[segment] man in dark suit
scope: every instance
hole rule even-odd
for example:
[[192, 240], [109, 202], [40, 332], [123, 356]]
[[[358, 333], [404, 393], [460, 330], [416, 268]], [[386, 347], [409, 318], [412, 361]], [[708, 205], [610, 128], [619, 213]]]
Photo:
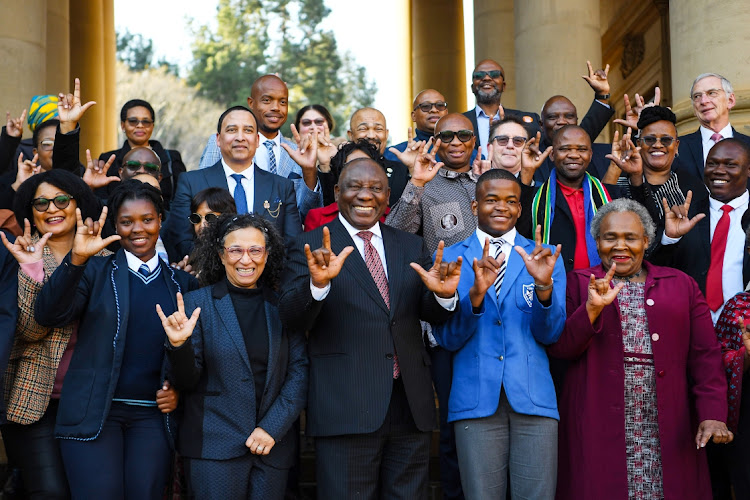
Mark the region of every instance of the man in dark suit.
[[736, 131], [731, 125], [729, 119], [729, 111], [735, 106], [736, 102], [731, 83], [724, 77], [715, 73], [705, 73], [698, 76], [694, 81], [691, 87], [690, 96], [692, 102], [694, 113], [700, 124], [699, 129], [692, 133], [679, 137], [680, 143], [679, 156], [675, 158], [672, 168], [678, 171], [685, 171], [699, 178], [703, 178], [704, 167], [710, 148], [720, 140], [732, 137], [737, 138], [750, 145], [750, 137]]
[[[218, 134], [216, 140], [222, 158], [211, 167], [184, 173], [179, 178], [176, 192], [163, 235], [172, 260], [179, 261], [193, 250], [194, 231], [189, 220], [191, 199], [200, 191], [210, 187], [227, 188], [235, 199], [238, 213], [253, 212], [273, 222], [289, 243], [301, 230], [301, 222], [295, 197], [294, 186], [291, 180], [260, 169], [253, 160], [258, 143], [258, 130], [255, 115], [248, 109], [242, 106], [235, 106], [225, 111], [220, 117], [217, 128]], [[294, 151], [301, 161], [310, 160], [315, 161], [317, 145], [313, 144], [304, 155]]]
[[[355, 159], [344, 167], [335, 190], [340, 212], [338, 218], [326, 226], [300, 235], [289, 252], [289, 262], [284, 278], [279, 306], [280, 316], [288, 328], [307, 330], [310, 367], [306, 433], [316, 438], [316, 472], [319, 498], [395, 498], [426, 499], [430, 434], [436, 420], [428, 354], [423, 343], [420, 319], [439, 323], [447, 319], [457, 304], [456, 292], [461, 262], [442, 263], [442, 243], [437, 252], [434, 264], [421, 238], [379, 223], [387, 205], [389, 193], [385, 171], [371, 159]], [[322, 239], [323, 246], [311, 252], [311, 245], [317, 247]]]

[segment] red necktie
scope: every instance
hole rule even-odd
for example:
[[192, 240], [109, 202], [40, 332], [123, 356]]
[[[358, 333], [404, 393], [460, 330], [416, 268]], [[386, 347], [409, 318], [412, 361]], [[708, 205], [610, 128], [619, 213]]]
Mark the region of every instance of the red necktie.
[[716, 311], [723, 305], [723, 290], [722, 281], [723, 263], [728, 235], [730, 224], [730, 212], [734, 209], [729, 205], [723, 205], [721, 209], [723, 213], [716, 226], [711, 244], [711, 259], [706, 281], [706, 299], [709, 306], [712, 311]]
[[[361, 231], [356, 234], [364, 241], [365, 258], [365, 262], [386, 305], [390, 310], [389, 288], [383, 265], [376, 248], [372, 245], [371, 240], [374, 234], [370, 231]], [[400, 369], [397, 356], [394, 352], [393, 358], [394, 362], [393, 369], [393, 379], [400, 377]]]
[[720, 142], [723, 138], [723, 136], [719, 133], [713, 133], [710, 139], [716, 143]]

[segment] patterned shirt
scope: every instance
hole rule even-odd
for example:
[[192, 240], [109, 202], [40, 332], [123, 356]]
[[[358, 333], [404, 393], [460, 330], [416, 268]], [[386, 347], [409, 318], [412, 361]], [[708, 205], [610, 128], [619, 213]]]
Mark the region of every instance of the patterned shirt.
[[423, 187], [417, 187], [412, 182], [408, 183], [399, 201], [393, 206], [386, 220], [387, 225], [412, 233], [418, 233], [421, 229], [424, 240], [430, 252], [435, 252], [440, 241], [444, 241], [446, 247], [464, 240], [472, 234], [477, 227], [477, 220], [471, 209], [471, 203], [475, 197], [477, 177], [471, 172], [458, 172], [442, 167], [436, 176]]

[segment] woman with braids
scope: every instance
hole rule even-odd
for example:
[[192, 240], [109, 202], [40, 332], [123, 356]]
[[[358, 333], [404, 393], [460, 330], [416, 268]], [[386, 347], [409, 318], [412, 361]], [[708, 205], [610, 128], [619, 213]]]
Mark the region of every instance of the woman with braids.
[[284, 259], [284, 242], [274, 225], [263, 218], [252, 214], [236, 215], [225, 214], [204, 229], [197, 241], [193, 256], [196, 270], [204, 287], [183, 297], [177, 293], [177, 310], [173, 313], [156, 306], [168, 339], [167, 354], [171, 367], [171, 380], [184, 397], [185, 408], [178, 448], [185, 461], [189, 494], [196, 499], [225, 498], [283, 499], [288, 472], [295, 459], [297, 434], [289, 430], [306, 404], [307, 378], [307, 359], [304, 333], [283, 329], [277, 307], [277, 292]]
[[[159, 259], [156, 250], [163, 210], [162, 196], [156, 188], [136, 180], [123, 182], [115, 189], [97, 221], [87, 218], [84, 223], [81, 208], [75, 208], [77, 226], [70, 251], [39, 293], [35, 307], [35, 319], [42, 326], [59, 328], [77, 321], [77, 341], [62, 389], [55, 430], [73, 499], [83, 498], [132, 499], [161, 499], [169, 475], [172, 455], [170, 433], [175, 430], [173, 419], [159, 410], [156, 395], [165, 377], [164, 336], [155, 305], [170, 314], [177, 309], [175, 294], [197, 288], [197, 280], [188, 274], [170, 267]], [[109, 209], [116, 234], [104, 239], [100, 236]], [[106, 258], [94, 256], [115, 240], [120, 242], [121, 249]]]

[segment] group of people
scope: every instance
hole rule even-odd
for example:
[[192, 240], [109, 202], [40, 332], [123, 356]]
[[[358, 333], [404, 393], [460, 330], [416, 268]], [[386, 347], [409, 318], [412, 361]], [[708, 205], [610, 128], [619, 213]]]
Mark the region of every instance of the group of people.
[[83, 102], [78, 79], [71, 94], [34, 97], [28, 116], [33, 141], [22, 141], [26, 113], [8, 119], [0, 137], [0, 369], [4, 375], [2, 435], [10, 464], [19, 470], [28, 498], [281, 498], [295, 493], [299, 462], [300, 418], [304, 411], [304, 434], [315, 439], [317, 498], [427, 498], [431, 431], [439, 424], [440, 475], [445, 499], [528, 498], [540, 499], [675, 498], [750, 498], [750, 398], [743, 380], [750, 364], [748, 224], [750, 138], [731, 128], [728, 115], [736, 100], [729, 80], [713, 72], [697, 76], [689, 91], [700, 130], [678, 137], [674, 112], [654, 101], [625, 97], [626, 113], [611, 145], [594, 141], [613, 116], [606, 67], [583, 76], [595, 97], [580, 125], [575, 105], [561, 94], [547, 100], [540, 114], [503, 108], [504, 70], [496, 61], [484, 60], [471, 73], [476, 108], [456, 114], [436, 88], [415, 95], [408, 140], [389, 148], [385, 116], [371, 107], [353, 112], [346, 138], [333, 137], [334, 119], [320, 103], [299, 108], [288, 140], [279, 132], [289, 116], [288, 88], [280, 77], [267, 74], [252, 83], [246, 106], [231, 106], [219, 118], [198, 165], [184, 165], [179, 153], [151, 139], [157, 122], [152, 104], [136, 98], [123, 105], [120, 118], [126, 141], [120, 149], [79, 161], [80, 121], [93, 102]]

